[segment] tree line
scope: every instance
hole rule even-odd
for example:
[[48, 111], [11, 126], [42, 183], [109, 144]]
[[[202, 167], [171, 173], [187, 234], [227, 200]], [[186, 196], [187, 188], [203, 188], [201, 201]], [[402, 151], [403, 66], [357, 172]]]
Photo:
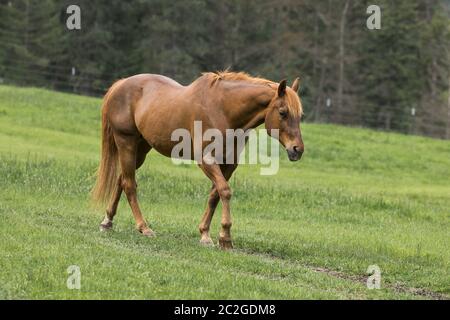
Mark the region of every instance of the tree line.
[[[306, 121], [317, 122], [328, 122], [377, 128], [450, 139], [450, 0], [376, 0], [381, 10], [381, 30], [369, 30], [366, 25], [369, 15], [366, 10], [373, 1], [359, 0], [223, 0], [133, 0], [129, 1], [85, 0], [0, 0], [0, 80], [5, 83], [38, 86], [90, 95], [102, 95], [114, 80], [138, 73], [159, 73], [173, 78], [183, 84], [188, 84], [203, 72], [226, 69], [241, 70], [277, 81], [283, 78], [293, 79], [300, 75], [302, 84], [300, 93], [303, 101]], [[81, 8], [81, 30], [69, 30], [66, 25], [69, 15], [65, 9], [74, 3]]]

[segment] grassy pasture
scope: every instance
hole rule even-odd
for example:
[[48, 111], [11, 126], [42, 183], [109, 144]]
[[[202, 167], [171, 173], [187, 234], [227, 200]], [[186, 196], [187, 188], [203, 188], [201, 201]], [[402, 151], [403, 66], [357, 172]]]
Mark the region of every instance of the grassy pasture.
[[[158, 236], [152, 240], [136, 233], [130, 209], [123, 196], [112, 233], [100, 233], [97, 229], [104, 213], [89, 207], [88, 197], [99, 156], [100, 128], [99, 99], [63, 94], [40, 89], [0, 86], [0, 299], [142, 298], [147, 299], [183, 298], [214, 299], [240, 298], [253, 299], [383, 299], [450, 298], [450, 142], [332, 125], [303, 124], [303, 133], [306, 149], [302, 162], [290, 163], [282, 152], [279, 174], [272, 176], [259, 176], [259, 166], [244, 165], [237, 170], [231, 182], [234, 193], [232, 203], [234, 250], [230, 252], [200, 247], [197, 227], [205, 206], [210, 183], [197, 167], [188, 165], [176, 166], [152, 150], [138, 176], [139, 193], [142, 209]], [[365, 283], [368, 265], [378, 265], [382, 273], [381, 290], [368, 290]], [[81, 290], [69, 290], [66, 285], [70, 264], [81, 268]], [[220, 220], [216, 214], [211, 227], [213, 238], [217, 238]]]

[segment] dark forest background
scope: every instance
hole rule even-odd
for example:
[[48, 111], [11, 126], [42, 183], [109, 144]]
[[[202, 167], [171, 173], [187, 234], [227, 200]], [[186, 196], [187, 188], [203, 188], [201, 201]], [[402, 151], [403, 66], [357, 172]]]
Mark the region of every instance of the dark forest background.
[[[226, 0], [177, 0], [89, 1], [24, 0], [6, 1], [0, 0], [0, 82], [19, 85], [37, 86], [89, 95], [101, 96], [114, 80], [138, 73], [159, 73], [173, 78], [183, 84], [187, 84], [204, 72], [224, 69], [241, 70], [277, 81], [287, 77], [291, 82], [298, 75], [302, 80], [301, 96], [304, 104], [306, 122], [327, 122], [363, 126], [450, 139], [450, 0], [278, 0]], [[366, 27], [367, 7], [371, 4], [378, 4], [382, 10], [381, 30], [370, 30]], [[66, 7], [76, 3], [81, 9], [81, 30], [68, 30], [66, 26]]]

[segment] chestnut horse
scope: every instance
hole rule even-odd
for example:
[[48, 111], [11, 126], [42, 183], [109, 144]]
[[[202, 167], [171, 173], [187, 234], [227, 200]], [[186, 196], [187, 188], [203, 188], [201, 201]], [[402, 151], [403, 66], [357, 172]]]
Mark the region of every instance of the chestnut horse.
[[[214, 128], [225, 134], [226, 129], [239, 129], [248, 130], [264, 123], [269, 135], [272, 129], [278, 129], [278, 140], [285, 148], [291, 161], [299, 160], [304, 150], [300, 127], [302, 107], [297, 91], [299, 86], [298, 77], [289, 88], [285, 80], [277, 83], [264, 79], [252, 77], [245, 73], [224, 71], [215, 73], [205, 73], [188, 86], [183, 86], [171, 79], [161, 75], [145, 74], [137, 75], [122, 79], [113, 84], [104, 97], [102, 109], [102, 149], [96, 184], [92, 192], [93, 200], [102, 203], [108, 203], [105, 217], [100, 226], [101, 231], [111, 229], [122, 191], [124, 191], [135, 219], [137, 230], [146, 236], [154, 236], [154, 232], [150, 229], [141, 212], [137, 198], [135, 172], [143, 163], [147, 154], [151, 149], [155, 149], [164, 156], [171, 157], [172, 148], [178, 143], [171, 140], [171, 135], [174, 130], [182, 128], [190, 131], [192, 137], [194, 121], [201, 121], [203, 130]], [[238, 161], [232, 164], [221, 164], [208, 161], [197, 161], [198, 166], [212, 182], [212, 186], [204, 215], [199, 226], [201, 237], [200, 242], [205, 245], [214, 245], [209, 233], [210, 224], [217, 205], [220, 199], [222, 204], [221, 229], [219, 235], [219, 246], [224, 249], [232, 248], [230, 229], [232, 224], [230, 213], [231, 190], [228, 181], [238, 165]], [[203, 143], [202, 148], [206, 147], [208, 143]]]

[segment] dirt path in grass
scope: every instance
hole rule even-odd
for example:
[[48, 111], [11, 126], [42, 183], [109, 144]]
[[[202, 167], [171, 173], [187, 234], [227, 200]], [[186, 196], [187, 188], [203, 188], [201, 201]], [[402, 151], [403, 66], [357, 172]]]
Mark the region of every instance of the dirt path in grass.
[[[396, 292], [401, 293], [405, 293], [428, 299], [441, 300], [450, 300], [450, 297], [444, 294], [436, 292], [421, 288], [408, 287], [408, 286], [398, 283], [394, 284], [390, 284], [384, 283], [383, 286]], [[306, 266], [304, 266], [316, 272], [323, 273], [336, 278], [358, 282], [362, 284], [366, 285], [367, 281], [367, 275], [351, 275], [325, 268]]]
[[[291, 259], [286, 259], [275, 256], [268, 253], [262, 253], [245, 250], [238, 250], [234, 249], [240, 253], [254, 256], [258, 256], [262, 258], [273, 260], [281, 261], [285, 263], [295, 264], [301, 267], [306, 268], [313, 271], [318, 273], [322, 273], [335, 278], [351, 281], [357, 283], [363, 284], [365, 287], [369, 275], [355, 275], [347, 274], [343, 272], [337, 271], [331, 269], [320, 267], [315, 266], [305, 265]], [[423, 299], [444, 300], [450, 300], [450, 298], [448, 295], [422, 288], [409, 287], [406, 285], [399, 283], [392, 284], [388, 283], [383, 283], [384, 287], [398, 293], [404, 293], [413, 295]]]

